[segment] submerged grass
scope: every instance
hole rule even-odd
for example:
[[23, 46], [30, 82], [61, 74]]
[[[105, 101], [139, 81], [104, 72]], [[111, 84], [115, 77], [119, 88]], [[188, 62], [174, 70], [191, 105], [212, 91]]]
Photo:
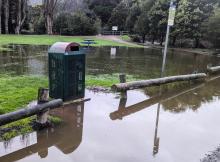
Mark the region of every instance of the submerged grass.
[[49, 119], [51, 123], [55, 125], [59, 125], [62, 121], [62, 119], [58, 117], [54, 116], [49, 116]]
[[0, 46], [0, 51], [11, 51], [11, 49], [7, 48], [1, 46], [1, 43]]
[[[36, 117], [32, 117], [24, 119], [23, 119], [4, 126], [0, 127], [0, 141], [7, 141], [19, 135], [24, 135], [30, 133], [34, 131], [33, 129], [34, 121], [36, 121]], [[62, 121], [63, 120], [58, 117], [54, 116], [49, 116], [49, 119], [48, 119], [51, 124], [56, 126], [60, 124], [61, 124]]]
[[36, 118], [33, 117], [28, 118], [24, 119], [23, 119], [4, 126], [0, 127], [0, 140], [2, 140], [6, 141], [19, 135], [23, 135], [29, 133], [33, 131], [33, 129], [31, 125], [32, 121]]

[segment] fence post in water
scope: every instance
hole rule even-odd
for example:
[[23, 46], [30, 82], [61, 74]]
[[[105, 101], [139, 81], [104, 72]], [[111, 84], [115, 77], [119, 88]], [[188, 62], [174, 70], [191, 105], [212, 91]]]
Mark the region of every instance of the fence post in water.
[[[119, 74], [119, 77], [120, 83], [126, 83], [126, 75], [124, 74]], [[121, 98], [127, 98], [127, 91], [123, 91], [122, 93], [121, 91]]]
[[[120, 100], [118, 108], [118, 110], [125, 109], [127, 101], [127, 91], [122, 91], [121, 94]], [[126, 75], [124, 74], [119, 74], [119, 77], [120, 83], [126, 83]], [[124, 118], [121, 117], [118, 119], [122, 120]]]
[[[43, 88], [39, 88], [38, 91], [38, 100], [37, 104], [41, 104], [45, 103], [49, 101], [49, 89]], [[37, 120], [36, 122], [41, 125], [43, 125], [47, 123], [48, 122], [49, 110], [48, 108], [46, 111], [41, 112], [37, 114]]]

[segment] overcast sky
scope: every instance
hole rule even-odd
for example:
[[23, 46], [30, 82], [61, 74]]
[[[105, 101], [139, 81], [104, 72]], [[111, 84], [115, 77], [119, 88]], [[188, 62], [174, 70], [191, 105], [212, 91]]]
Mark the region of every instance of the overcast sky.
[[30, 0], [31, 5], [35, 5], [43, 3], [42, 2], [42, 0]]

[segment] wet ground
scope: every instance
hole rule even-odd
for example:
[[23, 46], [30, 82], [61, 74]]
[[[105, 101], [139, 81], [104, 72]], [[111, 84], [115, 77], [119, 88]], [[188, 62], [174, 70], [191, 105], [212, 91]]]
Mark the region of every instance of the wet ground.
[[[206, 82], [188, 83], [171, 87], [151, 88], [135, 91], [129, 91], [127, 95], [127, 99], [120, 98], [120, 94], [104, 93], [96, 93], [86, 90], [86, 97], [91, 99], [91, 101], [78, 105], [70, 105], [52, 112], [63, 119], [63, 123], [57, 127], [17, 137], [9, 141], [0, 142], [0, 162], [8, 162], [12, 161], [27, 162], [49, 162], [53, 161], [62, 162], [71, 162], [75, 161], [82, 162], [110, 162], [114, 161], [119, 162], [123, 161], [132, 162], [136, 161], [145, 162], [194, 162], [199, 161], [210, 151], [214, 150], [220, 145], [220, 131], [219, 127], [220, 119], [220, 88], [219, 84], [220, 80], [219, 76], [213, 76]], [[98, 48], [89, 50], [87, 57], [87, 74], [109, 74], [122, 72], [144, 78], [154, 78], [159, 77], [162, 57], [160, 50], [125, 48], [117, 48], [116, 53], [109, 48]], [[47, 47], [13, 46], [14, 52], [8, 52], [0, 53], [0, 60], [1, 72], [9, 72], [15, 75], [28, 74], [36, 74], [47, 75]], [[177, 53], [170, 53], [168, 56], [166, 73], [169, 75], [184, 74], [196, 72], [204, 72], [208, 64], [218, 65], [220, 58], [200, 55], [185, 54]], [[27, 51], [19, 53], [21, 49]]]

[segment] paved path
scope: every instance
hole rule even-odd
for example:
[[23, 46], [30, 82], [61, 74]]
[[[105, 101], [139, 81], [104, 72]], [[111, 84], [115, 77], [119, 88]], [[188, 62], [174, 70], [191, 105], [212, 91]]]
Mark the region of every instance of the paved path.
[[120, 38], [120, 36], [108, 36], [100, 35], [102, 36], [98, 36], [96, 37], [108, 40], [111, 40], [115, 42], [121, 43], [131, 46], [136, 46], [145, 47], [140, 45], [139, 45], [135, 43], [125, 41]]

